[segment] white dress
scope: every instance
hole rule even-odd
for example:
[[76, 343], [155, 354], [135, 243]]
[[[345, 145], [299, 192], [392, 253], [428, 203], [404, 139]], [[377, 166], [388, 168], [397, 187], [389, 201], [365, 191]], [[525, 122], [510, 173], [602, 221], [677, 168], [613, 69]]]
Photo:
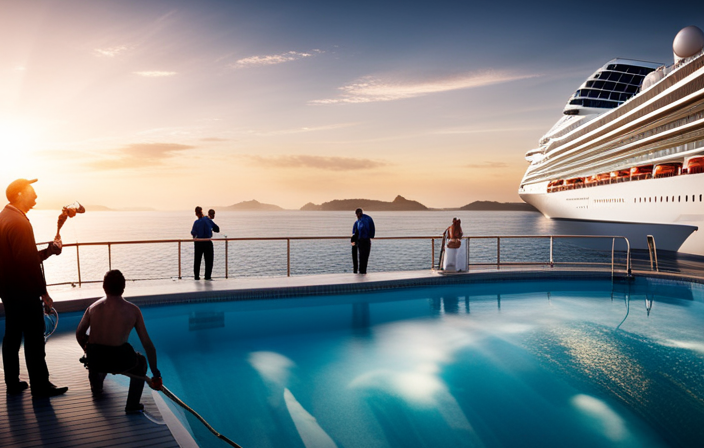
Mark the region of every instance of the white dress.
[[447, 272], [455, 272], [468, 271], [466, 239], [461, 239], [461, 244], [459, 248], [453, 249], [447, 247], [447, 239], [446, 241], [443, 264], [443, 270]]

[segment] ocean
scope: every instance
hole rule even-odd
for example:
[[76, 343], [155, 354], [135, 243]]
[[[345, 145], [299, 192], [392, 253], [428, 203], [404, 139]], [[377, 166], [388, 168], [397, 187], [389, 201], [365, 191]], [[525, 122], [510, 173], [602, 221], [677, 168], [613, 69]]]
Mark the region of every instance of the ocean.
[[[547, 219], [535, 212], [503, 211], [415, 211], [411, 212], [369, 212], [376, 224], [376, 237], [440, 237], [455, 216], [460, 217], [465, 236], [546, 235], [565, 233], [558, 222]], [[122, 211], [89, 211], [68, 220], [60, 232], [64, 243], [78, 243], [189, 239], [191, 227], [195, 218], [193, 212], [157, 211], [126, 212]], [[239, 238], [349, 236], [356, 217], [353, 212], [282, 211], [278, 212], [219, 212], [215, 220], [222, 230], [217, 237]], [[113, 245], [110, 249], [112, 268], [121, 270], [129, 280], [178, 278], [179, 269], [179, 252], [177, 243], [153, 243], [136, 245]], [[287, 241], [229, 241], [227, 277], [268, 276], [285, 276], [287, 272]], [[291, 275], [352, 272], [350, 242], [346, 239], [331, 240], [291, 240]], [[109, 267], [107, 246], [82, 246], [77, 257], [75, 247], [66, 247], [63, 254], [45, 261], [47, 283], [78, 282], [78, 260], [82, 281], [100, 281]], [[368, 272], [431, 269], [433, 244], [428, 240], [377, 240], [373, 242]], [[549, 240], [501, 240], [501, 262], [549, 260]], [[33, 225], [37, 242], [50, 241], [55, 234], [58, 211], [33, 210], [28, 215]], [[496, 261], [496, 240], [477, 240], [470, 244], [471, 263]], [[184, 278], [193, 277], [193, 244], [184, 241], [181, 246], [181, 271]], [[216, 239], [213, 278], [225, 278], [225, 243]], [[568, 240], [560, 240], [555, 243], [556, 260], [568, 260], [576, 256]], [[440, 239], [435, 240], [435, 264], [440, 254]]]

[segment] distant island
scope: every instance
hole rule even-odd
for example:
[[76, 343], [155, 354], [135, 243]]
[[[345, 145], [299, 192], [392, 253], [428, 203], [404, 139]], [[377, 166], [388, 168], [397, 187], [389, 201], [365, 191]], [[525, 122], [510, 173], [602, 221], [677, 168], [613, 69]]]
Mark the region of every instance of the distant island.
[[391, 202], [366, 199], [351, 199], [335, 200], [323, 203], [319, 205], [311, 203], [305, 205], [299, 210], [306, 211], [353, 211], [357, 208], [361, 208], [367, 211], [415, 211], [428, 210], [428, 207], [416, 201], [408, 200], [399, 195]]
[[526, 211], [539, 212], [536, 208], [529, 204], [521, 202], [512, 202], [504, 203], [492, 201], [476, 201], [459, 208], [459, 210], [484, 211]]
[[261, 203], [255, 200], [249, 201], [244, 201], [225, 207], [220, 207], [219, 210], [232, 211], [281, 211], [285, 209], [276, 205], [270, 204]]

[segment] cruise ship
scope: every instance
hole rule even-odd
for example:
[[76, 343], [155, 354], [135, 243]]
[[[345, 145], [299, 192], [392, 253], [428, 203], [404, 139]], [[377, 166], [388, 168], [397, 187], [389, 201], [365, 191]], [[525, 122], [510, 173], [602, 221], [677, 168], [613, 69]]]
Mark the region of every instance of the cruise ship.
[[534, 206], [548, 218], [560, 220], [574, 229], [571, 233], [627, 236], [633, 249], [647, 249], [647, 235], [653, 235], [657, 249], [704, 256], [704, 31], [691, 25], [681, 30], [673, 41], [674, 63], [670, 65], [619, 58], [610, 61], [589, 76], [569, 99], [559, 120], [540, 140], [538, 147], [527, 152], [525, 157], [530, 164], [519, 187], [519, 194], [524, 201]]

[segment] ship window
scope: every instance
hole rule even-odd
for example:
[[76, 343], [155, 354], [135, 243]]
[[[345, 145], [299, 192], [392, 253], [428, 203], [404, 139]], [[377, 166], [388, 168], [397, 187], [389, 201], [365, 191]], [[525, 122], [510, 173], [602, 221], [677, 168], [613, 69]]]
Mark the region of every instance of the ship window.
[[604, 81], [594, 81], [592, 86], [595, 88], [602, 89], [604, 86]]
[[648, 202], [652, 202], [652, 197], [647, 198], [649, 199]]
[[599, 94], [599, 98], [608, 99], [609, 99], [609, 92], [605, 91], [600, 91]]
[[700, 194], [699, 197], [699, 201], [702, 202], [702, 194]]
[[594, 81], [587, 81], [586, 83], [586, 87], [593, 87]]
[[626, 88], [626, 92], [631, 93], [629, 94], [634, 94], [637, 92], [638, 88], [638, 86], [630, 85], [629, 84]]
[[665, 202], [668, 202], [669, 197], [665, 197]]
[[685, 201], [688, 202], [688, 195], [685, 196]]
[[615, 88], [616, 84], [612, 82], [605, 82], [604, 87], [605, 90], [615, 90]]
[[660, 198], [660, 202], [662, 202], [663, 198], [661, 196]]
[[678, 196], [678, 202], [681, 202], [681, 196]]
[[626, 84], [617, 83], [614, 90], [621, 92], [622, 92], [626, 91]]
[[618, 73], [613, 72], [609, 74], [608, 80], [613, 81], [617, 81], [620, 79], [621, 75], [622, 74]]
[[614, 70], [616, 66], [615, 64], [610, 64], [607, 66], [607, 70]]
[[625, 83], [632, 83], [634, 77], [632, 76], [634, 75], [623, 75], [620, 80], [620, 82]]

